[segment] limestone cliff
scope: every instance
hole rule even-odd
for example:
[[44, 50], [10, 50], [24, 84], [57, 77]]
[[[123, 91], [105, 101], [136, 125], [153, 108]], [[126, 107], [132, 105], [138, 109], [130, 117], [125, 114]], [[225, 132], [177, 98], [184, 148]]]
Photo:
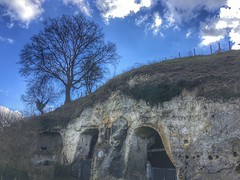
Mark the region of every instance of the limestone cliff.
[[[238, 99], [227, 103], [210, 101], [204, 98], [197, 98], [192, 94], [184, 91], [184, 95], [175, 98], [157, 107], [148, 106], [146, 102], [133, 100], [119, 93], [114, 93], [106, 102], [97, 104], [93, 107], [85, 109], [80, 117], [75, 119], [61, 132], [63, 139], [63, 155], [67, 163], [71, 163], [79, 156], [86, 158], [89, 148], [84, 147], [87, 143], [89, 147], [90, 140], [86, 138], [85, 132], [93, 128], [99, 129], [99, 137], [95, 149], [95, 153], [103, 151], [103, 157], [99, 157], [95, 156], [93, 160], [92, 175], [93, 179], [127, 179], [144, 179], [146, 173], [145, 168], [147, 161], [147, 141], [141, 140], [148, 136], [146, 132], [136, 132], [142, 128], [156, 130], [160, 136], [167, 154], [177, 170], [179, 179], [217, 179], [240, 179], [239, 168], [239, 152], [240, 145], [239, 132], [240, 123], [237, 118], [240, 117], [240, 104]], [[105, 132], [107, 128], [111, 128], [110, 139], [106, 142]], [[141, 150], [132, 152], [136, 145]], [[134, 167], [138, 165], [142, 167]], [[80, 139], [84, 137], [84, 140]]]
[[[20, 139], [19, 147], [28, 146], [22, 154], [23, 159], [14, 167], [10, 159], [7, 159], [7, 152], [2, 149], [0, 160], [1, 167], [13, 167], [24, 174], [29, 179], [65, 179], [122, 180], [127, 179], [132, 180], [155, 179], [154, 176], [165, 178], [170, 180], [174, 179], [209, 180], [213, 179], [232, 180], [240, 179], [240, 97], [240, 86], [239, 82], [240, 74], [240, 51], [232, 51], [212, 56], [204, 56], [159, 63], [135, 69], [120, 76], [109, 82], [91, 95], [75, 101], [58, 109], [54, 112], [35, 119], [31, 125], [21, 127], [29, 130]], [[17, 157], [21, 154], [15, 152], [14, 156]], [[9, 129], [6, 134], [14, 131]], [[0, 145], [5, 143], [1, 140]], [[17, 141], [12, 138], [12, 142]], [[12, 148], [9, 154], [13, 152]]]

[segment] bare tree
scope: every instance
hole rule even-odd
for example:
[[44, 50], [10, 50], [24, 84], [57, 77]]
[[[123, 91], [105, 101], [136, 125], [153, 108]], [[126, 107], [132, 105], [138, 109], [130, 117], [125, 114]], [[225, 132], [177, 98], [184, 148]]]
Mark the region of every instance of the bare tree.
[[94, 86], [96, 86], [100, 84], [101, 83], [101, 79], [103, 79], [104, 70], [105, 70], [104, 68], [97, 66], [99, 65], [93, 66], [90, 64], [89, 64], [85, 66], [91, 67], [91, 66], [93, 67], [92, 70], [87, 73], [85, 77], [84, 75], [83, 82], [86, 92], [86, 95], [90, 94], [91, 93], [92, 93]]
[[[26, 44], [21, 52], [19, 65], [21, 65], [20, 74], [26, 77], [33, 76], [40, 79], [44, 76], [54, 80], [64, 87], [65, 95], [65, 104], [71, 101], [71, 94], [74, 90], [83, 88], [84, 84], [84, 79], [91, 74], [98, 77], [102, 77], [108, 64], [116, 64], [118, 57], [115, 44], [110, 42], [104, 43], [104, 35], [100, 27], [93, 22], [88, 20], [83, 15], [77, 15], [73, 16], [63, 16], [59, 18], [49, 19], [44, 23], [44, 29], [39, 34], [32, 37], [30, 43]], [[96, 67], [102, 69], [101, 71], [95, 71]], [[96, 73], [101, 73], [101, 76], [94, 74]]]
[[46, 106], [49, 105], [53, 104], [58, 98], [59, 97], [59, 93], [55, 92], [55, 91], [52, 85], [47, 81], [43, 79], [39, 80], [41, 81], [37, 81], [33, 83], [31, 82], [28, 83], [26, 93], [25, 91], [25, 95], [22, 95], [21, 100], [26, 103], [27, 107], [38, 110], [41, 113], [39, 114], [44, 114]]

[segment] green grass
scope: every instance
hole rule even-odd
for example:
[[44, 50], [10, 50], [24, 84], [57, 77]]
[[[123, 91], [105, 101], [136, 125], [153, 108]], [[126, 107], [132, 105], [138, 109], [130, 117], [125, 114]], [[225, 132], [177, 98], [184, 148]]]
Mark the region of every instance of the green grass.
[[[180, 95], [183, 89], [192, 90], [197, 87], [197, 95], [205, 97], [212, 100], [228, 100], [234, 98], [239, 97], [240, 91], [240, 51], [229, 51], [229, 52], [208, 56], [200, 56], [190, 57], [166, 61], [143, 66], [116, 77], [114, 80], [110, 81], [108, 86], [113, 91], [119, 90], [125, 94], [135, 99], [141, 99], [153, 105], [171, 100], [172, 98]], [[136, 77], [147, 77], [147, 79], [136, 83], [133, 87], [129, 86], [127, 82]]]

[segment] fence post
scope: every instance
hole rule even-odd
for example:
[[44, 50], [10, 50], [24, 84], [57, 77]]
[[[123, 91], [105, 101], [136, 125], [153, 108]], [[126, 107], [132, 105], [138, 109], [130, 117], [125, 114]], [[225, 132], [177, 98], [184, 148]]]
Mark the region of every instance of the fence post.
[[218, 52], [222, 52], [220, 42], [218, 42]]
[[210, 44], [210, 50], [212, 56], [212, 46]]
[[229, 40], [229, 50], [231, 50], [231, 42]]

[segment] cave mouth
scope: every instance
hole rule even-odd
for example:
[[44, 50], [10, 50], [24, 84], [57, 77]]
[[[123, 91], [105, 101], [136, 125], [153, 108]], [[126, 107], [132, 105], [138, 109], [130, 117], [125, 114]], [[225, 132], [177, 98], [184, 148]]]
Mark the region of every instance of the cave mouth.
[[38, 135], [37, 143], [38, 141], [37, 150], [38, 152], [43, 153], [55, 154], [56, 155], [59, 157], [61, 153], [63, 145], [63, 141], [60, 133], [58, 132], [43, 132]]
[[[162, 140], [158, 132], [152, 128], [150, 127], [141, 127], [136, 130], [136, 135], [142, 139], [144, 139], [146, 146], [145, 148], [147, 149], [145, 152], [146, 159], [148, 165], [150, 162], [151, 174], [146, 175], [149, 177], [153, 180], [157, 179], [163, 180], [161, 179], [168, 180], [176, 180], [176, 171], [175, 167], [169, 158], [164, 147]], [[146, 171], [148, 171], [147, 168]]]
[[152, 135], [154, 139], [154, 143], [148, 145], [147, 151], [148, 155], [148, 158], [147, 158], [150, 163], [152, 167], [161, 168], [166, 168], [173, 169], [175, 168], [171, 161], [170, 160], [164, 148], [163, 143], [158, 133], [154, 129], [154, 131], [153, 135]]
[[140, 138], [144, 138], [148, 141], [147, 144], [147, 159], [150, 163], [152, 167], [161, 168], [167, 168], [174, 169], [175, 167], [169, 158], [164, 147], [162, 140], [158, 132], [152, 128], [148, 127], [141, 127], [137, 129], [136, 134], [136, 135], [142, 137]]
[[82, 160], [81, 164], [80, 179], [83, 180], [88, 180], [90, 179], [91, 171], [92, 161], [93, 157], [99, 134], [99, 130], [97, 129], [88, 129], [82, 134], [83, 138], [82, 140], [87, 139], [89, 139], [84, 143], [86, 143], [85, 145], [89, 147], [88, 150], [88, 152], [86, 152], [86, 156], [85, 159]]
[[91, 138], [90, 147], [88, 155], [86, 159], [92, 159], [93, 157], [95, 147], [98, 139], [99, 131], [97, 130], [94, 131], [93, 130], [91, 134], [89, 135], [93, 136]]

